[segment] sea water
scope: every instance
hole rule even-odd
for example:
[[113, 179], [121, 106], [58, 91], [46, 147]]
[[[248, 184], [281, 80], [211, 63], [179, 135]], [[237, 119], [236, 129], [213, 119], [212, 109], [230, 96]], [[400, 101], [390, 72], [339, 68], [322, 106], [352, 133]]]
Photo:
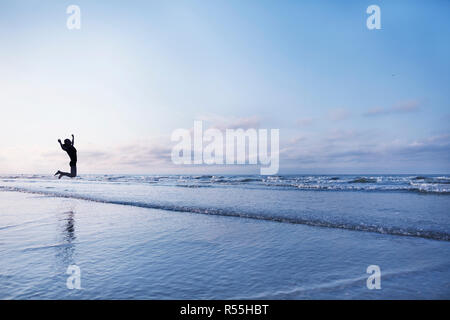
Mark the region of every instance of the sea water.
[[[0, 250], [2, 254], [0, 265], [0, 298], [116, 298], [186, 299], [273, 298], [278, 299], [325, 298], [329, 299], [366, 298], [450, 298], [450, 177], [445, 175], [318, 175], [252, 176], [108, 175], [83, 175], [74, 179], [60, 179], [39, 175], [0, 176]], [[69, 290], [66, 286], [66, 267], [77, 264], [82, 271], [82, 290]], [[366, 285], [369, 265], [378, 265], [381, 270], [381, 290], [369, 290]]]

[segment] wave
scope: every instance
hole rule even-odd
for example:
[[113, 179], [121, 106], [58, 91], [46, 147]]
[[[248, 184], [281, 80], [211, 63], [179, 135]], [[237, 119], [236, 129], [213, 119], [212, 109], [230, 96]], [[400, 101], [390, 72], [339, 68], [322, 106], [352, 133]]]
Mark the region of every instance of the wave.
[[176, 186], [176, 187], [187, 188], [207, 188], [212, 186], [209, 185], [203, 185], [187, 184], [179, 184], [177, 185]]
[[271, 183], [266, 186], [307, 191], [353, 191], [376, 192], [410, 192], [426, 194], [435, 194], [446, 195], [450, 194], [450, 188], [445, 188], [431, 184], [415, 184], [398, 186], [384, 185], [362, 185], [361, 186], [355, 185], [321, 184], [305, 183]]
[[349, 183], [377, 183], [377, 180], [372, 178], [370, 178], [360, 177], [348, 182]]
[[240, 179], [237, 181], [242, 182], [261, 182], [261, 179], [253, 178], [242, 178], [244, 179]]
[[0, 190], [7, 191], [12, 191], [44, 195], [56, 197], [69, 198], [84, 200], [102, 203], [106, 203], [171, 211], [210, 215], [214, 215], [232, 217], [260, 220], [283, 223], [298, 224], [319, 227], [368, 232], [400, 236], [416, 237], [435, 240], [446, 241], [450, 241], [450, 233], [433, 230], [426, 230], [415, 228], [404, 228], [393, 226], [378, 225], [376, 224], [350, 223], [342, 221], [331, 221], [324, 219], [315, 219], [307, 217], [274, 216], [270, 215], [250, 213], [225, 209], [174, 205], [168, 204], [161, 204], [138, 201], [129, 201], [98, 198], [81, 195], [70, 194], [58, 192], [53, 192], [37, 191], [16, 187], [10, 187], [0, 186]]
[[[163, 176], [151, 175], [82, 175], [72, 180], [77, 182], [82, 183], [135, 184], [149, 184], [157, 186], [168, 186], [193, 188], [200, 187], [216, 187], [223, 188], [230, 187], [237, 188], [262, 189], [322, 191], [352, 191], [375, 192], [414, 192], [424, 194], [433, 194], [446, 195], [450, 194], [450, 176], [387, 176], [355, 176], [344, 175], [338, 176], [333, 175], [327, 176], [300, 176], [296, 175], [276, 176], [243, 175], [229, 176], [200, 175], [196, 176], [169, 175]], [[45, 182], [54, 180], [54, 176], [32, 175], [11, 175], [9, 176], [0, 176], [1, 181], [11, 185], [16, 182], [29, 183]]]

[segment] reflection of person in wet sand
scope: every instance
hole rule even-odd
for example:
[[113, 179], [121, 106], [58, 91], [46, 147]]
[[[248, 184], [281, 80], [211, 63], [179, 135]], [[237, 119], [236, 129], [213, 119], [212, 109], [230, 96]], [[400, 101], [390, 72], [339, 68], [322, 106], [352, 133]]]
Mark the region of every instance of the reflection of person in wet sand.
[[62, 176], [72, 177], [70, 178], [76, 177], [77, 173], [76, 163], [77, 161], [77, 151], [74, 146], [74, 136], [72, 133], [72, 140], [71, 142], [68, 138], [64, 140], [64, 144], [62, 144], [60, 139], [58, 139], [58, 141], [62, 149], [67, 152], [70, 158], [70, 166], [71, 170], [70, 173], [58, 171], [55, 174], [55, 176], [58, 175], [60, 180]]
[[76, 245], [75, 222], [75, 210], [70, 210], [65, 212], [61, 212], [60, 221], [64, 223], [61, 226], [61, 246], [57, 246], [56, 254], [58, 261], [61, 261], [63, 268], [67, 268], [67, 266], [76, 264], [75, 259], [76, 255], [75, 253]]

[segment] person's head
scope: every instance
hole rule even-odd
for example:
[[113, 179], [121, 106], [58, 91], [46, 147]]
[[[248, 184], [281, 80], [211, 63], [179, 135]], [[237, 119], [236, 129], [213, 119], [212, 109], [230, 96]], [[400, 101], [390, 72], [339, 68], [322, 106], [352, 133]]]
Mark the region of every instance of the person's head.
[[65, 139], [64, 141], [64, 145], [69, 146], [72, 144], [70, 140], [69, 139]]

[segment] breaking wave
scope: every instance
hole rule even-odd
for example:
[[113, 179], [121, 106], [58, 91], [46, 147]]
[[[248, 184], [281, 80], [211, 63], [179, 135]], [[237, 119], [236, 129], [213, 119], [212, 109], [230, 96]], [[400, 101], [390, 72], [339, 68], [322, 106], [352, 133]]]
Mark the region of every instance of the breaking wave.
[[235, 211], [227, 209], [176, 205], [178, 204], [160, 204], [143, 201], [126, 201], [119, 199], [112, 199], [61, 192], [47, 191], [36, 191], [24, 188], [14, 187], [0, 186], [0, 190], [21, 192], [45, 195], [55, 197], [71, 198], [76, 199], [105, 203], [164, 210], [200, 214], [213, 215], [261, 220], [283, 223], [298, 224], [319, 227], [340, 229], [369, 232], [399, 236], [417, 237], [443, 241], [450, 241], [450, 233], [434, 230], [430, 230], [414, 227], [398, 227], [379, 224], [359, 223], [350, 223], [345, 221], [327, 220], [326, 217], [317, 219], [309, 217], [287, 216], [277, 216], [265, 213], [258, 214], [250, 212], [246, 212], [240, 209]]

